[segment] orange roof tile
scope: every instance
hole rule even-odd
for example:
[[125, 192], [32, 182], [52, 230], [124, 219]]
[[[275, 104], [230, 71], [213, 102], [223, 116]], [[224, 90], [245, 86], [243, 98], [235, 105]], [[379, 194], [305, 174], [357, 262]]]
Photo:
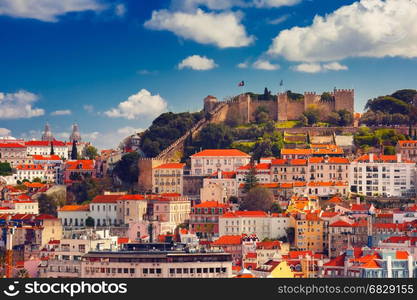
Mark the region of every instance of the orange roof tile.
[[239, 150], [235, 149], [207, 149], [193, 155], [190, 156], [193, 157], [215, 157], [220, 156], [239, 157], [250, 157], [250, 155]]
[[185, 164], [183, 163], [166, 163], [154, 168], [155, 169], [183, 169], [185, 166]]
[[89, 211], [89, 205], [66, 205], [59, 208], [58, 207], [58, 211]]
[[340, 220], [338, 221], [337, 221], [329, 225], [331, 227], [351, 227], [351, 224], [348, 223], [344, 221]]
[[66, 164], [66, 169], [69, 170], [81, 170], [79, 169], [86, 170], [93, 170], [94, 168], [94, 161], [92, 160], [77, 160], [73, 161], [67, 161]]
[[225, 208], [230, 207], [226, 204], [223, 204], [216, 201], [208, 201], [201, 203], [194, 206], [192, 207], [197, 208]]
[[98, 195], [90, 202], [93, 203], [117, 203], [117, 200], [122, 196], [120, 195]]
[[281, 151], [281, 155], [311, 155], [312, 153], [312, 149], [282, 149]]
[[242, 242], [242, 236], [240, 235], [225, 235], [220, 237], [211, 244], [214, 245], [219, 246], [224, 245], [240, 245]]
[[35, 160], [46, 160], [61, 161], [62, 159], [57, 155], [51, 155], [47, 156], [39, 155], [32, 155], [32, 158]]
[[233, 212], [228, 212], [222, 215], [221, 218], [230, 218], [247, 217], [267, 217], [268, 215], [266, 212], [262, 211], [237, 211]]

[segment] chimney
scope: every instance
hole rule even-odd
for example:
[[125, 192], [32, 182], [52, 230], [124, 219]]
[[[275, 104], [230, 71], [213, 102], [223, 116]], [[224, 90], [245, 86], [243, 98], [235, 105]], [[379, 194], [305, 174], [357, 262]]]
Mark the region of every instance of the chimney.
[[222, 177], [222, 172], [220, 169], [218, 172], [218, 179], [221, 179]]
[[413, 264], [414, 266], [413, 259], [413, 258], [410, 254], [408, 257], [408, 274], [409, 272], [408, 276], [409, 278], [413, 278], [414, 269]]
[[401, 163], [402, 161], [402, 157], [401, 153], [397, 153], [397, 163]]
[[356, 204], [360, 205], [361, 203], [360, 197], [356, 197]]
[[369, 156], [369, 162], [372, 163], [374, 162], [374, 153], [370, 153]]
[[392, 258], [393, 257], [389, 256], [387, 258], [387, 278], [392, 278]]

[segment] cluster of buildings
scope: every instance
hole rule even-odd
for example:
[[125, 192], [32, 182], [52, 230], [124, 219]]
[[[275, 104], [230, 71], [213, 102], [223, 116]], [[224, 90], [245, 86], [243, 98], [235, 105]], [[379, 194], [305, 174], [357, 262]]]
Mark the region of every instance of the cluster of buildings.
[[[79, 151], [88, 144], [83, 144], [76, 125], [68, 143], [55, 141], [47, 125], [41, 141], [1, 141], [0, 146], [1, 161], [10, 163], [16, 185], [3, 178], [0, 203], [0, 248], [11, 247], [13, 251], [13, 271], [15, 275], [24, 269], [30, 277], [105, 278], [217, 278], [371, 277], [402, 278], [417, 277], [417, 207], [416, 203], [417, 149], [416, 141], [398, 141], [396, 155], [346, 153], [343, 147], [333, 144], [312, 144], [307, 148], [282, 149], [280, 157], [264, 157], [254, 163], [248, 154], [236, 149], [206, 149], [192, 155], [186, 163], [147, 159], [139, 163], [150, 167], [142, 170], [138, 180], [145, 186], [139, 194], [123, 192], [105, 192], [82, 204], [67, 204], [58, 208], [56, 216], [41, 213], [37, 197], [59, 183], [69, 186], [86, 178], [99, 178], [110, 173], [114, 165], [127, 153], [140, 150], [136, 136], [124, 142], [121, 150], [104, 150], [96, 160], [70, 159], [74, 143]], [[247, 197], [246, 183], [249, 177], [256, 178], [254, 185], [270, 191], [276, 210], [241, 210], [240, 205]], [[381, 201], [388, 205], [376, 205], [375, 200]]]
[[[53, 136], [51, 130], [50, 125], [46, 124], [41, 140], [28, 140], [18, 139], [11, 137], [5, 137], [0, 140], [0, 162], [9, 164], [12, 170], [11, 174], [2, 176], [1, 181], [10, 184], [16, 184], [24, 182], [31, 182], [36, 181], [51, 184], [62, 184], [70, 182], [72, 180], [79, 180], [81, 175], [95, 177], [100, 170], [101, 165], [94, 160], [79, 160], [74, 158], [84, 157], [86, 150], [90, 143], [82, 141], [81, 135], [77, 124], [73, 124], [73, 129], [68, 142], [56, 140]], [[76, 156], [71, 155], [75, 144], [77, 152]]]

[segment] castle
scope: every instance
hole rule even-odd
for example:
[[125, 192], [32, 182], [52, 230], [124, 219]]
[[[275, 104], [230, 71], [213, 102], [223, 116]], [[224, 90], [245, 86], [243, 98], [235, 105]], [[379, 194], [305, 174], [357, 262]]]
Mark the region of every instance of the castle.
[[354, 114], [354, 89], [334, 89], [334, 92], [319, 95], [314, 92], [306, 92], [300, 97], [296, 99], [291, 98], [289, 93], [279, 93], [274, 100], [253, 100], [249, 94], [243, 94], [232, 100], [220, 102], [214, 96], [209, 96], [204, 99], [204, 112], [210, 113], [221, 105], [223, 113], [218, 114], [219, 121], [224, 121], [231, 118], [239, 118], [241, 123], [249, 123], [255, 121], [255, 113], [259, 107], [265, 107], [269, 113], [271, 119], [277, 121], [281, 121], [298, 120], [305, 111], [312, 105], [316, 107], [322, 112], [321, 116], [326, 116], [332, 112], [344, 109]]

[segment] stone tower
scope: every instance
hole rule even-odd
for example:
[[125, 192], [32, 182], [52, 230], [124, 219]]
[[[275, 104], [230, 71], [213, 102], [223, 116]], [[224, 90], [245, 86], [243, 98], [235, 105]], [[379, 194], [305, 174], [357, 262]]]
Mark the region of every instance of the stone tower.
[[335, 100], [335, 109], [336, 111], [344, 109], [352, 113], [354, 113], [354, 89], [335, 89], [333, 93]]
[[53, 137], [49, 123], [47, 122], [45, 125], [44, 131], [41, 138], [43, 142], [44, 141], [53, 141], [54, 139], [54, 137]]
[[74, 141], [78, 142], [77, 143], [81, 142], [82, 138], [80, 133], [78, 124], [74, 123], [72, 126], [72, 132], [69, 139], [71, 143]]
[[204, 112], [207, 113], [208, 113], [214, 110], [218, 103], [218, 99], [216, 97], [209, 95], [204, 100]]

